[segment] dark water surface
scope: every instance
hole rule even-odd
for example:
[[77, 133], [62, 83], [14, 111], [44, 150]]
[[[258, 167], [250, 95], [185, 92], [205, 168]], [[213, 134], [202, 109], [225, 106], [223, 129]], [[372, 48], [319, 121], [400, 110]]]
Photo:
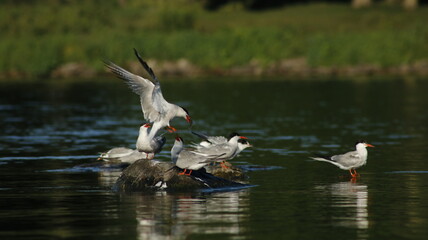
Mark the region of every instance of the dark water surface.
[[[428, 229], [428, 81], [396, 80], [380, 81], [245, 81], [233, 79], [200, 81], [196, 80], [172, 79], [162, 82], [165, 98], [188, 108], [195, 121], [194, 129], [213, 135], [225, 135], [235, 130], [248, 137], [255, 148], [245, 150], [233, 163], [249, 168], [249, 183], [257, 186], [247, 189], [223, 192], [171, 193], [143, 194], [122, 194], [111, 191], [111, 187], [120, 171], [72, 170], [73, 166], [94, 161], [100, 152], [119, 146], [134, 147], [142, 117], [138, 99], [119, 79], [107, 79], [93, 82], [72, 81], [42, 84], [24, 83], [0, 83], [0, 239], [43, 239], [66, 238], [107, 239], [426, 239]], [[350, 181], [346, 172], [330, 164], [308, 160], [311, 152], [338, 153], [353, 150], [355, 141], [363, 138], [377, 147], [369, 149], [368, 164], [359, 170], [361, 177], [355, 182]], [[186, 123], [182, 118], [172, 121], [188, 144], [197, 140], [186, 131]], [[174, 135], [166, 135], [169, 142], [157, 159], [168, 161]]]

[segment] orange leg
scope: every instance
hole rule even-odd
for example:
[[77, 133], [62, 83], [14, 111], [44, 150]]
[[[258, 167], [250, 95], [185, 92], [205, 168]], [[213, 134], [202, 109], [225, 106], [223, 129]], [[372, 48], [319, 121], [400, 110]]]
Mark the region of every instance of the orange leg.
[[187, 169], [183, 169], [183, 172], [178, 173], [178, 175], [186, 175], [186, 173]]
[[186, 173], [188, 169], [183, 169], [183, 172], [181, 172], [177, 175], [185, 175], [190, 176], [193, 170], [191, 170], [190, 168], [189, 173]]
[[171, 133], [173, 133], [177, 131], [177, 129], [171, 126], [167, 126], [166, 128], [165, 126], [165, 130], [166, 130]]
[[349, 169], [350, 175], [351, 173], [352, 178], [354, 178], [358, 176], [359, 176], [359, 175], [355, 169]]
[[222, 161], [220, 164], [222, 168], [226, 169], [230, 169], [229, 168], [226, 164], [226, 161]]
[[359, 177], [359, 175], [356, 170], [355, 168], [354, 171], [355, 176]]
[[355, 178], [355, 176], [352, 170], [353, 169], [349, 169], [350, 174], [352, 178]]

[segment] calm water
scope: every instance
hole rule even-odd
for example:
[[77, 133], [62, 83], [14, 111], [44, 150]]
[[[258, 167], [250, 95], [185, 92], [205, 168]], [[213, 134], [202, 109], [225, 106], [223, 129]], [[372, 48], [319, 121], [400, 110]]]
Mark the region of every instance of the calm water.
[[[116, 239], [426, 239], [428, 231], [428, 81], [397, 80], [385, 81], [295, 81], [291, 82], [224, 80], [187, 81], [183, 79], [173, 79], [163, 82], [163, 91], [167, 99], [188, 108], [195, 121], [194, 129], [214, 135], [226, 135], [234, 130], [248, 137], [255, 147], [245, 151], [233, 162], [237, 165], [251, 166], [249, 183], [256, 187], [238, 191], [203, 193], [118, 194], [109, 190], [120, 172], [72, 170], [73, 166], [94, 161], [98, 153], [119, 146], [133, 147], [142, 121], [138, 99], [119, 79], [107, 79], [93, 82], [70, 81], [66, 83], [54, 82], [48, 84], [0, 83], [0, 239], [42, 239], [65, 238]], [[311, 152], [338, 153], [352, 150], [358, 139], [364, 139], [377, 147], [369, 150], [368, 164], [359, 170], [361, 176], [355, 183], [348, 180], [347, 173], [330, 164], [308, 160]], [[168, 162], [173, 136], [167, 134], [168, 144], [157, 158]], [[175, 127], [185, 130], [187, 125], [183, 119], [173, 121]], [[183, 130], [180, 135], [189, 143], [197, 140]]]

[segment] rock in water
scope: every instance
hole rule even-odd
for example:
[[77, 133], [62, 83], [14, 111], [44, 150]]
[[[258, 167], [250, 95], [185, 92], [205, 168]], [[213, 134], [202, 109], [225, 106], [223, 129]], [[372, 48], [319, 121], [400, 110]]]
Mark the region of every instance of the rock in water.
[[206, 166], [205, 168], [207, 172], [217, 177], [226, 179], [232, 181], [245, 181], [249, 178], [248, 177], [241, 168], [235, 167], [230, 164], [231, 163], [226, 162], [224, 166], [226, 167], [215, 166], [211, 165], [212, 166]]
[[[113, 189], [117, 191], [126, 192], [151, 191], [155, 191], [163, 189], [169, 191], [190, 191], [199, 189], [246, 187], [248, 185], [221, 178], [209, 173], [203, 168], [197, 171], [193, 170], [190, 176], [182, 175], [178, 174], [183, 170], [170, 163], [165, 163], [148, 160], [138, 160], [125, 169], [114, 185]], [[232, 175], [233, 169], [228, 169], [230, 175]], [[216, 171], [221, 173], [221, 170]]]

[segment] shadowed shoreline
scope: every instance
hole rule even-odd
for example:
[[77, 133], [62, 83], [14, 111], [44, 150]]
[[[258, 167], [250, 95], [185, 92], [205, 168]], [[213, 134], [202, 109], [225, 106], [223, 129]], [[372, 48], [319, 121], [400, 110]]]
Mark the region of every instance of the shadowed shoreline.
[[[257, 61], [252, 61], [245, 65], [228, 68], [219, 68], [211, 69], [200, 67], [186, 59], [180, 59], [177, 61], [166, 61], [148, 60], [148, 62], [156, 71], [159, 76], [176, 77], [196, 77], [219, 76], [254, 77], [268, 76], [273, 77], [311, 78], [316, 77], [381, 77], [400, 76], [423, 77], [428, 76], [428, 60], [421, 60], [414, 63], [395, 66], [384, 67], [372, 64], [343, 66], [329, 66], [315, 67], [308, 65], [306, 59], [302, 58], [296, 58], [294, 59], [287, 59], [267, 65], [263, 65]], [[0, 73], [0, 81], [6, 81], [9, 79], [38, 79], [42, 78], [61, 79], [80, 78], [87, 79], [104, 76], [109, 76], [107, 70], [98, 71], [82, 63], [77, 63], [73, 62], [62, 65], [40, 76], [34, 77], [24, 72], [11, 71]], [[144, 74], [143, 69], [141, 69], [138, 62], [135, 61], [127, 63], [124, 67], [132, 72], [140, 75]]]

